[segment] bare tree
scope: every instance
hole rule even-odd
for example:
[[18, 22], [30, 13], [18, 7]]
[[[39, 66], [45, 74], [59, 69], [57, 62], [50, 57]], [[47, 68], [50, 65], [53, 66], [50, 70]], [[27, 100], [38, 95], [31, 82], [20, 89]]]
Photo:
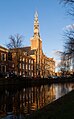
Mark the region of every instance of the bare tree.
[[[65, 50], [64, 50], [66, 58], [67, 64], [69, 64], [70, 69], [72, 65], [72, 69], [74, 70], [74, 25], [72, 29], [68, 29], [65, 33], [65, 38], [64, 36], [65, 40]], [[61, 4], [62, 2], [63, 4], [68, 6], [68, 12], [70, 16], [71, 14], [74, 19], [74, 0], [60, 0]], [[73, 70], [73, 72], [74, 72], [74, 71]]]
[[74, 17], [74, 0], [60, 0], [60, 3], [63, 3], [64, 5], [68, 5], [68, 13]]
[[65, 40], [66, 38], [65, 47], [65, 53], [67, 57], [67, 59], [68, 59], [70, 63], [70, 68], [72, 65], [72, 69], [74, 69], [74, 30], [70, 30], [69, 32], [68, 30], [65, 34]]
[[60, 62], [58, 64], [59, 71], [61, 71], [61, 73], [63, 76], [66, 75], [69, 70], [70, 66], [68, 65], [70, 65], [68, 55], [64, 52], [59, 52], [60, 60]]
[[69, 32], [69, 30], [65, 32], [65, 40], [66, 38], [65, 46], [65, 50], [67, 54], [68, 54], [71, 58], [74, 53], [74, 30], [70, 30]]
[[61, 0], [59, 1], [66, 3], [64, 4], [69, 4], [74, 3], [74, 0]]
[[15, 65], [15, 69], [14, 69], [18, 77], [19, 73], [19, 70], [20, 58], [22, 55], [23, 54], [21, 50], [22, 45], [23, 37], [22, 35], [16, 34], [17, 35], [13, 36], [12, 35], [9, 37], [10, 41], [11, 42], [7, 44], [8, 49], [9, 47], [9, 52], [11, 52], [14, 65]]
[[11, 49], [12, 48], [20, 48], [22, 45], [23, 38], [22, 40], [23, 36], [21, 35], [17, 34], [14, 36], [11, 35], [9, 38], [10, 39], [10, 43], [7, 44], [7, 47]]

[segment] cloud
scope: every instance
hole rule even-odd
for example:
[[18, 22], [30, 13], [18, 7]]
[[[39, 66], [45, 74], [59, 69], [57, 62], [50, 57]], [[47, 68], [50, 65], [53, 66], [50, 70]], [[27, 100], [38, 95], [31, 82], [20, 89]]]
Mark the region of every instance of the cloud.
[[64, 30], [74, 30], [74, 24], [70, 24], [72, 25], [67, 25], [67, 26], [62, 29]]
[[62, 51], [58, 50], [53, 50], [52, 53], [53, 54], [56, 56], [57, 56], [61, 55]]

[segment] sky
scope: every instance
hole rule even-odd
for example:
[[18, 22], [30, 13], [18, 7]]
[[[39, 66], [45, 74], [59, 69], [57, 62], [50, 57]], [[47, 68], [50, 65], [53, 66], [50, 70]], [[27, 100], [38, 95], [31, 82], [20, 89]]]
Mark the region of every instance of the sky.
[[42, 40], [43, 51], [46, 56], [55, 58], [56, 56], [54, 55], [55, 51], [60, 50], [58, 51], [63, 51], [64, 40], [63, 37], [64, 28], [70, 27], [73, 22], [73, 20], [67, 15], [66, 11], [66, 7], [64, 5], [60, 4], [59, 5], [59, 0], [0, 0], [0, 45], [4, 45], [3, 46], [10, 42], [9, 37], [10, 35], [14, 35], [18, 33], [19, 34], [24, 36], [23, 45], [24, 46], [30, 46], [30, 39], [33, 35], [34, 19], [34, 15], [37, 10], [38, 14], [39, 23], [40, 31], [40, 36]]

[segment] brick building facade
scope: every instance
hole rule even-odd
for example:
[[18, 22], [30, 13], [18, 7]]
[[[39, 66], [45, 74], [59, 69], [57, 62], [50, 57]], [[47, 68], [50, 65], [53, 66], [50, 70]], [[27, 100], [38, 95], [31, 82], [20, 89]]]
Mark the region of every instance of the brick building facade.
[[42, 40], [40, 36], [39, 27], [38, 14], [36, 11], [34, 19], [34, 32], [33, 36], [30, 40], [31, 42], [31, 46], [24, 47], [12, 49], [7, 49], [1, 46], [0, 47], [0, 72], [3, 73], [3, 72], [6, 73], [13, 73], [19, 76], [28, 77], [48, 77], [50, 75], [54, 75], [55, 71], [55, 62], [53, 58], [50, 58], [44, 55], [46, 54], [43, 53], [42, 46]]

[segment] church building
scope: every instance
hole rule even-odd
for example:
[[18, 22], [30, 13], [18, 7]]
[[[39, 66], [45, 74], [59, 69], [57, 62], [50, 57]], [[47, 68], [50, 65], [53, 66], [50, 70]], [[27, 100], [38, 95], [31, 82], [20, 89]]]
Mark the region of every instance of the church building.
[[45, 77], [46, 79], [46, 77], [54, 75], [55, 71], [55, 62], [53, 58], [50, 58], [46, 56], [43, 52], [42, 47], [42, 40], [40, 36], [39, 25], [38, 17], [38, 13], [36, 11], [34, 18], [34, 33], [32, 38], [30, 39], [31, 45], [29, 46], [19, 48], [7, 49], [1, 47], [0, 50], [0, 70], [1, 72], [5, 72], [5, 73], [7, 72], [14, 73], [19, 76], [20, 74], [20, 76], [29, 77], [43, 77], [41, 78]]
[[40, 36], [39, 26], [38, 15], [37, 10], [34, 17], [34, 33], [32, 38], [30, 39], [31, 43], [31, 54], [30, 54], [33, 59], [34, 57], [35, 61], [35, 76], [38, 77], [36, 76], [44, 77], [48, 77], [50, 75], [54, 75], [55, 69], [55, 62], [53, 58], [50, 58], [44, 55], [46, 54], [43, 53], [42, 46], [42, 40]]

